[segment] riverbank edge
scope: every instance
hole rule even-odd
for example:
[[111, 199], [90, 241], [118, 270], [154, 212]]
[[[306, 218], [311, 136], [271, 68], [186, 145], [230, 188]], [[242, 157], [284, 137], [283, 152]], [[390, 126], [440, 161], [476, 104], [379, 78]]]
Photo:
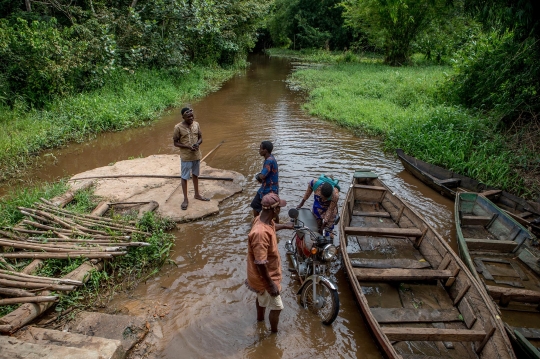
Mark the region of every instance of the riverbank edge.
[[[88, 273], [85, 285], [67, 293], [59, 292], [54, 294], [60, 297], [54, 310], [58, 313], [53, 321], [47, 321], [50, 325], [66, 316], [73, 316], [75, 311], [103, 307], [111, 300], [115, 292], [132, 290], [136, 285], [154, 275], [168, 262], [176, 238], [169, 232], [176, 227], [176, 222], [152, 212], [146, 212], [142, 218], [137, 219], [134, 211], [125, 215], [113, 212], [112, 216], [118, 224], [135, 220], [137, 229], [151, 234], [148, 238], [133, 238], [151, 244], [145, 247], [128, 247], [126, 255], [117, 257], [112, 261], [104, 262], [102, 270], [93, 270]], [[6, 197], [0, 200], [0, 228], [5, 230], [18, 224], [24, 217], [17, 208], [22, 207], [31, 207], [42, 199], [53, 201], [67, 191], [69, 187], [66, 180], [49, 183], [44, 183], [37, 186], [15, 190]], [[32, 272], [37, 275], [54, 278], [70, 273], [88, 260], [84, 258], [72, 259], [47, 259], [37, 268]], [[94, 195], [94, 188], [90, 187], [76, 192], [72, 201], [66, 205], [65, 209], [84, 215], [89, 214], [103, 199]], [[16, 310], [21, 305], [0, 306], [0, 320], [6, 315]], [[20, 260], [16, 263], [11, 263], [18, 271], [24, 268], [33, 260]], [[7, 269], [4, 264], [0, 262], [0, 268]]]
[[[301, 65], [290, 74], [287, 81], [296, 89], [306, 93], [303, 109], [313, 116], [336, 123], [355, 132], [377, 137], [383, 141], [383, 150], [394, 153], [396, 148], [401, 148], [408, 154], [423, 160], [468, 176], [527, 198], [536, 200], [540, 194], [540, 175], [529, 169], [539, 160], [534, 149], [522, 140], [529, 131], [528, 126], [503, 133], [497, 123], [487, 114], [482, 114], [445, 102], [442, 86], [448, 86], [446, 79], [453, 70], [448, 66], [439, 66], [421, 61], [413, 66], [398, 68], [383, 65], [382, 57], [371, 54], [355, 54], [348, 52], [332, 52], [321, 50], [296, 51], [283, 49], [267, 49], [267, 55], [318, 65], [314, 67]], [[376, 67], [395, 73], [426, 70], [432, 73], [437, 67], [441, 68], [441, 76], [433, 79], [426, 96], [413, 92], [427, 90], [412, 83], [406, 90], [411, 97], [419, 97], [426, 102], [410, 108], [422, 109], [422, 115], [408, 113], [408, 106], [392, 106], [388, 113], [381, 112], [382, 116], [403, 118], [386, 127], [379, 124], [387, 119], [376, 119], [372, 121], [352, 119], [347, 109], [364, 104], [359, 89], [373, 78], [362, 78], [363, 84], [358, 83], [350, 89], [340, 87], [344, 81], [333, 77], [337, 71], [351, 73], [345, 81], [354, 81], [354, 73], [359, 66]], [[395, 92], [392, 81], [382, 91]], [[385, 97], [375, 91], [367, 96]]]
[[62, 147], [72, 142], [83, 142], [95, 137], [100, 133], [118, 131], [151, 124], [171, 108], [179, 107], [219, 89], [223, 83], [245, 68], [245, 65], [227, 69], [216, 67], [195, 67], [181, 72], [175, 71], [142, 69], [135, 72], [119, 70], [109, 75], [103, 87], [93, 91], [77, 94], [54, 100], [45, 108], [40, 110], [26, 108], [24, 103], [18, 103], [12, 109], [0, 108], [0, 182], [16, 178], [31, 168], [39, 165], [38, 156], [43, 150]]

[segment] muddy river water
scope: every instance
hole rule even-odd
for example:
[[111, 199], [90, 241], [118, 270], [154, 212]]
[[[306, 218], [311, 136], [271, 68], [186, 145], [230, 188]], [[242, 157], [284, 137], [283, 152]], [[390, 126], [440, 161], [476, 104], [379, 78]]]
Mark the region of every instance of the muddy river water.
[[[121, 308], [125, 301], [134, 300], [149, 304], [166, 304], [168, 313], [160, 320], [162, 338], [150, 356], [158, 358], [205, 358], [209, 357], [246, 358], [297, 358], [312, 357], [381, 358], [380, 354], [364, 323], [342, 270], [337, 271], [334, 278], [338, 285], [341, 308], [337, 319], [330, 328], [323, 326], [318, 319], [299, 306], [295, 292], [300, 287], [284, 267], [283, 296], [285, 309], [281, 313], [278, 335], [269, 335], [269, 323], [256, 323], [255, 297], [243, 284], [245, 277], [246, 240], [252, 216], [249, 204], [259, 184], [252, 177], [261, 169], [262, 159], [257, 152], [261, 141], [270, 139], [274, 144], [274, 154], [279, 163], [281, 197], [287, 199], [290, 208], [300, 202], [309, 180], [322, 173], [332, 174], [346, 186], [355, 168], [364, 167], [374, 168], [389, 187], [423, 213], [429, 222], [456, 248], [453, 230], [453, 203], [431, 190], [407, 173], [393, 153], [383, 154], [380, 141], [365, 137], [358, 137], [343, 128], [308, 116], [301, 108], [304, 95], [289, 88], [284, 80], [295, 66], [288, 61], [255, 55], [249, 58], [251, 66], [224, 84], [220, 90], [190, 104], [203, 132], [203, 155], [224, 139], [224, 144], [206, 160], [210, 166], [238, 171], [248, 179], [243, 192], [223, 202], [219, 214], [201, 221], [182, 225], [175, 233], [177, 239], [172, 258], [178, 265], [166, 265], [159, 275], [138, 286], [129, 296], [118, 296], [110, 305]], [[94, 140], [49, 153], [42, 157], [45, 164], [34, 176], [49, 180], [62, 176], [71, 175], [131, 157], [178, 153], [171, 142], [173, 127], [182, 119], [177, 109], [148, 127], [102, 135]], [[285, 254], [284, 243], [293, 234], [289, 231], [281, 231], [278, 238], [284, 266], [289, 264]], [[286, 221], [286, 209], [281, 216]]]

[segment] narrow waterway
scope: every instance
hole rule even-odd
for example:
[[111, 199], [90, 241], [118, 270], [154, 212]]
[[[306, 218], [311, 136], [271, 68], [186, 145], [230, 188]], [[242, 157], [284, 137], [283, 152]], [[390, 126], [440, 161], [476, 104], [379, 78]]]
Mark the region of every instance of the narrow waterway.
[[[237, 171], [245, 175], [248, 180], [244, 192], [224, 202], [218, 215], [194, 223], [184, 224], [175, 232], [177, 239], [172, 259], [178, 264], [165, 266], [159, 275], [138, 286], [129, 296], [119, 295], [110, 306], [120, 308], [126, 303], [145, 303], [149, 306], [166, 304], [168, 314], [159, 320], [163, 337], [150, 356], [158, 358], [204, 358], [208, 357], [247, 358], [295, 358], [312, 357], [377, 358], [381, 356], [359, 311], [342, 270], [336, 268], [334, 280], [338, 283], [341, 308], [338, 318], [331, 327], [325, 327], [312, 315], [299, 306], [296, 295], [299, 286], [284, 267], [283, 292], [284, 308], [280, 320], [280, 332], [276, 335], [269, 335], [269, 323], [257, 323], [255, 319], [255, 296], [244, 287], [245, 272], [246, 238], [250, 228], [251, 212], [249, 204], [258, 186], [253, 177], [260, 169], [263, 159], [257, 154], [260, 141], [269, 140], [274, 143], [274, 154], [280, 166], [280, 191], [291, 207], [300, 202], [309, 180], [322, 173], [332, 174], [347, 187], [354, 169], [362, 167], [373, 168], [390, 188], [423, 213], [429, 222], [456, 248], [453, 238], [453, 203], [431, 190], [407, 173], [394, 155], [383, 153], [379, 140], [355, 136], [348, 131], [333, 124], [309, 117], [301, 109], [303, 94], [290, 90], [285, 81], [293, 66], [286, 60], [256, 55], [250, 57], [251, 67], [224, 84], [221, 89], [192, 104], [203, 133], [203, 155], [224, 139], [224, 144], [206, 160], [210, 166]], [[92, 141], [42, 155], [44, 166], [32, 176], [48, 180], [73, 174], [121, 160], [161, 153], [177, 153], [172, 143], [173, 126], [182, 120], [179, 111], [175, 110], [149, 127], [102, 135]], [[281, 231], [279, 237], [284, 266], [288, 264], [283, 243], [291, 236], [291, 231]], [[286, 220], [286, 209], [282, 214], [282, 221]]]

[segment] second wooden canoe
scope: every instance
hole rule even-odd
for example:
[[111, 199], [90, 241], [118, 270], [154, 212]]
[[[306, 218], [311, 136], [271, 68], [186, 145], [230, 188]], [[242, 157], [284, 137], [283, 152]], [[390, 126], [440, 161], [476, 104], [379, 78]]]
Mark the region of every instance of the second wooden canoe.
[[355, 172], [341, 212], [340, 235], [341, 250], [345, 269], [355, 296], [367, 323], [386, 358], [407, 359], [436, 358], [515, 358], [511, 345], [496, 307], [484, 288], [469, 271], [467, 267], [437, 232], [414, 210], [383, 183], [373, 171], [364, 169]]
[[484, 282], [488, 291], [501, 308], [508, 333], [521, 357], [540, 359], [540, 302], [540, 252], [536, 246], [537, 240], [533, 234], [486, 198], [474, 193], [458, 193], [455, 204], [455, 218], [460, 256], [478, 280]]
[[517, 221], [528, 228], [535, 234], [540, 235], [540, 202], [528, 201], [522, 198], [501, 190], [488, 186], [481, 182], [448, 170], [420, 160], [416, 158], [405, 154], [401, 149], [397, 149], [396, 152], [406, 170], [426, 184], [449, 199], [455, 200], [458, 189], [462, 191], [477, 192], [488, 198], [499, 207], [506, 211]]

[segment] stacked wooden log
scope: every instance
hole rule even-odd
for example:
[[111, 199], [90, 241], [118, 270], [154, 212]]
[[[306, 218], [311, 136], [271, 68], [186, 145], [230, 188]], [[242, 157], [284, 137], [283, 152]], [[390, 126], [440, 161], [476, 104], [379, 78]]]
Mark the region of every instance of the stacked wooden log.
[[35, 293], [46, 291], [73, 291], [76, 286], [80, 286], [84, 283], [77, 280], [52, 278], [37, 276], [21, 273], [15, 269], [14, 261], [27, 258], [38, 259], [65, 259], [69, 258], [108, 259], [127, 254], [127, 247], [151, 245], [149, 243], [132, 241], [132, 235], [137, 234], [144, 236], [151, 235], [137, 229], [132, 222], [118, 222], [108, 218], [71, 212], [52, 203], [42, 199], [42, 203], [36, 203], [33, 208], [18, 207], [19, 211], [26, 217], [17, 226], [10, 228], [0, 228], [0, 305], [5, 305], [21, 303], [36, 303], [57, 301], [58, 297], [53, 295], [36, 295]]

